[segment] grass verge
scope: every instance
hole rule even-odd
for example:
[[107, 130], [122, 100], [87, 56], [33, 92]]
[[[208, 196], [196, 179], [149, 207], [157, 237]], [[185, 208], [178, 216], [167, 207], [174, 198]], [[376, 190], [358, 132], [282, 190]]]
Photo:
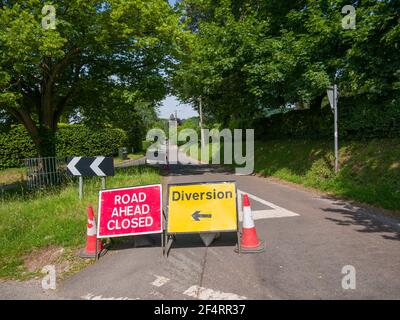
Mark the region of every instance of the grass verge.
[[145, 156], [144, 152], [139, 152], [141, 153], [132, 153], [128, 154], [127, 159], [128, 160], [123, 160], [118, 157], [114, 157], [114, 165], [119, 164], [121, 164], [128, 161], [135, 160], [139, 159]]
[[336, 195], [345, 198], [354, 200], [390, 210], [400, 210], [400, 139], [380, 139], [365, 142], [355, 141], [341, 142], [340, 153], [340, 170], [339, 174], [334, 174], [334, 158], [332, 142], [324, 141], [296, 140], [278, 140], [266, 142], [255, 142], [255, 171], [265, 176], [272, 176]]
[[[299, 139], [256, 141], [254, 153], [255, 172], [264, 176], [269, 176], [309, 187], [347, 199], [354, 200], [389, 210], [400, 211], [400, 139], [378, 139], [364, 142], [358, 141], [341, 141], [339, 153], [340, 163], [340, 170], [339, 174], [334, 174], [334, 162], [333, 141], [324, 141]], [[395, 212], [395, 216], [400, 216], [399, 212]], [[198, 150], [198, 159], [200, 156], [200, 150]], [[192, 150], [198, 146], [191, 146]], [[185, 149], [188, 154], [189, 149]]]
[[[47, 248], [61, 248], [60, 253], [54, 260], [58, 261], [73, 258], [73, 265], [64, 269], [71, 270], [85, 264], [80, 258], [76, 260], [75, 250], [84, 246], [86, 239], [86, 208], [89, 204], [93, 204], [95, 211], [97, 210], [98, 194], [101, 184], [100, 178], [85, 178], [84, 200], [79, 201], [77, 180], [72, 182], [61, 188], [33, 193], [19, 192], [12, 192], [1, 199], [0, 216], [0, 278], [25, 279], [34, 276], [39, 270], [28, 270], [26, 258], [33, 253], [43, 254], [43, 250]], [[158, 170], [147, 167], [133, 167], [117, 171], [115, 177], [107, 178], [107, 188], [113, 188], [157, 183], [161, 182]]]
[[12, 168], [8, 169], [2, 170], [0, 172], [0, 185], [7, 185], [21, 182], [26, 180], [26, 168]]

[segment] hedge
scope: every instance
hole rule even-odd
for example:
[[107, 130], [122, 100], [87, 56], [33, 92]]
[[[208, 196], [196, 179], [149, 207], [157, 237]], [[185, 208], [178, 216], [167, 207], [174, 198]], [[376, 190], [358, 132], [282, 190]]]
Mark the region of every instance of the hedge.
[[[99, 155], [108, 156], [114, 156], [118, 154], [119, 148], [126, 145], [127, 141], [127, 134], [122, 129], [105, 128], [94, 130], [81, 125], [71, 125], [61, 124], [55, 136], [56, 152], [56, 156], [95, 156]], [[14, 167], [21, 167], [23, 164], [23, 159], [37, 156], [37, 152], [33, 142], [29, 135], [22, 125], [18, 125], [12, 127], [9, 131], [0, 133], [0, 169], [4, 169]]]
[[[400, 106], [393, 104], [383, 106], [376, 104], [366, 104], [350, 100], [343, 99], [339, 105], [339, 134], [341, 138], [355, 139], [360, 140], [376, 138], [395, 138], [400, 137]], [[316, 113], [309, 110], [294, 110], [284, 113], [276, 114], [264, 119], [259, 119], [255, 121], [254, 125], [256, 137], [263, 140], [267, 139], [284, 137], [319, 139], [327, 138], [333, 136], [333, 114], [330, 107], [326, 106]]]
[[82, 125], [61, 125], [56, 135], [56, 152], [57, 156], [98, 156], [96, 155], [111, 156], [118, 155], [118, 150], [127, 143], [127, 135], [124, 130], [111, 128], [99, 129], [96, 130], [88, 128]]
[[30, 158], [36, 156], [36, 150], [32, 140], [23, 126], [20, 125], [12, 127], [8, 132], [0, 132], [0, 169], [4, 169], [14, 167], [21, 167], [23, 163], [23, 158]]

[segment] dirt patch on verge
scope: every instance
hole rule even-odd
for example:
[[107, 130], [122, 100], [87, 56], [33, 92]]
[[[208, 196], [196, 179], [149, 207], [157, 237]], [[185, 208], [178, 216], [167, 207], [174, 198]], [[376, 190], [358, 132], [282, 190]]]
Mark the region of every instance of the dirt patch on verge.
[[57, 260], [63, 255], [65, 251], [63, 247], [50, 246], [48, 247], [33, 251], [23, 257], [24, 264], [28, 272], [33, 272], [40, 271], [44, 266], [52, 264], [56, 264]]
[[22, 278], [30, 278], [32, 277], [37, 278], [45, 266], [54, 266], [57, 277], [57, 281], [63, 279], [67, 276], [78, 272], [90, 264], [94, 262], [94, 259], [83, 259], [79, 257], [79, 253], [80, 249], [75, 248], [75, 249], [70, 248], [66, 249], [59, 246], [49, 246], [44, 248], [38, 249], [31, 252], [23, 257], [24, 265], [26, 272], [23, 271]]

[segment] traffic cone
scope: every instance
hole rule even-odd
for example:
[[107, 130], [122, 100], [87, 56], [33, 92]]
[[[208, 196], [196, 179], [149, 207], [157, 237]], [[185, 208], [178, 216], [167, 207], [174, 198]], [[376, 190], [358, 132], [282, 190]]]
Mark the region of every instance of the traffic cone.
[[258, 238], [254, 222], [252, 218], [251, 208], [250, 205], [249, 198], [246, 193], [243, 197], [243, 222], [242, 229], [240, 246], [241, 248], [241, 252], [246, 253], [259, 253], [265, 251], [265, 245], [264, 241]]
[[[97, 239], [97, 235], [96, 222], [94, 216], [93, 208], [91, 205], [87, 207], [88, 220], [87, 223], [87, 238], [86, 247], [81, 251], [80, 256], [84, 258], [96, 258], [96, 253], [100, 256], [104, 255], [105, 251], [103, 247], [101, 239]], [[96, 241], [97, 243], [97, 249], [96, 246]]]

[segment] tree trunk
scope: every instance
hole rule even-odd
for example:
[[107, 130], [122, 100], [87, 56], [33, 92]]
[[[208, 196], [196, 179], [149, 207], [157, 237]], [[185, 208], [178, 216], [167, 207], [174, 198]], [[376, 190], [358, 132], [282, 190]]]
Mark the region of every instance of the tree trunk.
[[42, 126], [39, 129], [39, 138], [37, 146], [39, 155], [41, 157], [54, 157], [56, 154], [55, 137], [56, 129], [53, 127]]
[[[56, 155], [55, 140], [55, 135], [60, 118], [72, 96], [76, 93], [79, 76], [83, 64], [79, 63], [76, 67], [73, 83], [69, 91], [64, 97], [56, 97], [57, 88], [56, 83], [62, 73], [72, 62], [72, 60], [77, 58], [81, 52], [81, 48], [75, 47], [68, 51], [60, 61], [56, 62], [48, 57], [44, 57], [41, 64], [43, 75], [40, 85], [40, 89], [30, 90], [29, 85], [26, 91], [30, 94], [25, 94], [25, 99], [20, 102], [20, 108], [9, 108], [8, 111], [25, 127], [32, 139], [36, 147], [39, 157], [53, 157]], [[36, 109], [35, 115], [38, 119], [33, 120], [32, 115], [34, 106]]]
[[37, 188], [59, 184], [61, 180], [57, 172], [57, 161], [54, 159], [42, 159], [49, 157], [54, 157], [56, 152], [55, 145], [55, 133], [56, 125], [50, 122], [50, 126], [41, 125], [39, 126], [34, 122], [29, 112], [24, 109], [9, 109], [10, 113], [21, 123], [24, 125], [36, 147], [39, 159], [30, 161], [30, 165], [35, 167], [31, 173], [34, 183]]
[[35, 145], [39, 157], [50, 157], [55, 156], [55, 134], [57, 126], [54, 121], [47, 124], [42, 124], [38, 126], [33, 120], [29, 112], [23, 109], [10, 109], [9, 112], [22, 124], [23, 124]]

